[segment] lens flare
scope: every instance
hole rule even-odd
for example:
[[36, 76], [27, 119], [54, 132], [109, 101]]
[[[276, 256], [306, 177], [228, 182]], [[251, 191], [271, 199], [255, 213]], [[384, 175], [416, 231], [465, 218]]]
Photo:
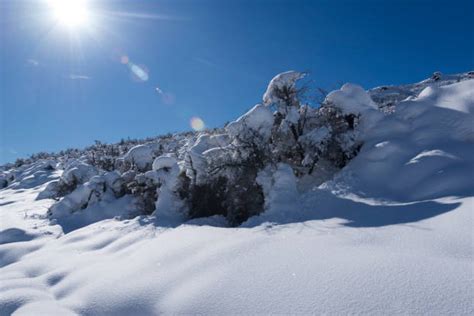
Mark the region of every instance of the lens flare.
[[120, 61], [122, 64], [126, 64], [125, 65], [129, 63], [129, 60], [128, 56], [124, 55], [120, 57]]
[[131, 62], [129, 62], [128, 65], [131, 71], [134, 76], [133, 77], [139, 81], [141, 81], [143, 82], [148, 80], [149, 78], [148, 72], [142, 67], [135, 64]]
[[201, 131], [205, 129], [205, 124], [204, 122], [201, 118], [197, 117], [192, 117], [190, 120], [190, 124], [191, 128], [195, 130], [196, 131]]

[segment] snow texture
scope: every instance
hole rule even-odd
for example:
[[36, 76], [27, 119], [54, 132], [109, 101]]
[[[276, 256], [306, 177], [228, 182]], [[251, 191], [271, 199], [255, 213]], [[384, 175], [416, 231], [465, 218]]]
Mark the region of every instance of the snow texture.
[[139, 170], [146, 170], [150, 167], [153, 162], [154, 155], [153, 148], [149, 145], [137, 145], [129, 150], [129, 152], [124, 156], [124, 160], [134, 165], [136, 165]]
[[300, 72], [294, 71], [287, 71], [279, 74], [272, 79], [269, 84], [266, 91], [263, 96], [263, 102], [265, 106], [275, 105], [279, 107], [288, 105], [281, 103], [291, 102], [295, 100], [296, 95], [290, 94], [291, 100], [282, 100], [282, 93], [286, 92], [295, 91], [297, 81], [305, 77], [305, 74]]
[[230, 137], [241, 137], [243, 138], [250, 137], [256, 134], [266, 140], [270, 137], [271, 131], [273, 125], [274, 119], [272, 111], [268, 107], [258, 104], [242, 116], [235, 121], [229, 124], [226, 128], [229, 133]]
[[329, 93], [326, 99], [340, 109], [346, 114], [359, 114], [365, 111], [372, 109], [377, 109], [377, 107], [365, 90], [361, 87], [354, 84], [346, 83], [338, 90]]

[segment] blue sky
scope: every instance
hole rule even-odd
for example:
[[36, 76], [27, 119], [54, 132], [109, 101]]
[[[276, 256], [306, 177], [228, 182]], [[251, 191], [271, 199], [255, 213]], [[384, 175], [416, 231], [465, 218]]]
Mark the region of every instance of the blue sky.
[[90, 0], [88, 24], [70, 29], [57, 21], [47, 1], [0, 0], [0, 164], [40, 151], [56, 151], [72, 147], [84, 147], [96, 141], [115, 142], [127, 137], [138, 138], [191, 129], [189, 120], [193, 117], [200, 117], [208, 127], [217, 127], [237, 117], [260, 100], [268, 82], [276, 73], [292, 69], [310, 71], [313, 85], [331, 89], [337, 88], [342, 82], [355, 82], [367, 88], [379, 85], [407, 83], [422, 80], [438, 70], [447, 73], [463, 72], [474, 69], [473, 1], [271, 1], [218, 1], [112, 1]]

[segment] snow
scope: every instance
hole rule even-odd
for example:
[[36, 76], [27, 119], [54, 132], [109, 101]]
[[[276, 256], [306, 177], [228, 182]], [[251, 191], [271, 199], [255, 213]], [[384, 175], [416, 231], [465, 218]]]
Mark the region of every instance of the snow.
[[[382, 200], [413, 201], [432, 199], [442, 193], [448, 196], [471, 196], [474, 192], [472, 185], [472, 170], [474, 170], [474, 150], [472, 144], [474, 140], [473, 128], [474, 124], [474, 115], [451, 109], [456, 106], [457, 98], [451, 98], [451, 104], [445, 96], [451, 96], [461, 89], [471, 89], [465, 81], [445, 86], [438, 91], [438, 97], [445, 100], [446, 107], [439, 107], [432, 103], [432, 99], [422, 95], [418, 98], [400, 102], [392, 115], [386, 116], [369, 129], [363, 137], [365, 144], [357, 157], [344, 169], [337, 176], [333, 182], [326, 185], [363, 196], [371, 195]], [[473, 98], [469, 103], [474, 104]]]
[[377, 105], [373, 102], [371, 98], [368, 94], [363, 88], [359, 86], [354, 84], [347, 83], [342, 86], [340, 90], [333, 91], [327, 95], [326, 99], [347, 114], [358, 114], [367, 110], [373, 109], [373, 110], [377, 109]]
[[440, 87], [449, 85], [474, 79], [474, 71], [450, 75], [441, 74], [438, 72], [434, 73], [431, 78], [422, 81], [418, 83], [395, 86], [385, 86], [377, 87], [368, 91], [368, 92], [371, 97], [384, 112], [392, 112], [395, 104], [404, 100], [418, 97], [422, 90], [428, 87]]
[[316, 146], [327, 139], [330, 135], [330, 131], [331, 132], [329, 128], [323, 126], [322, 128], [312, 130], [312, 131], [300, 137], [300, 140], [304, 142], [308, 142], [313, 145]]
[[137, 145], [129, 150], [125, 156], [124, 155], [124, 160], [132, 164], [136, 165], [138, 169], [144, 171], [150, 168], [153, 162], [154, 154], [154, 148], [149, 145]]
[[[347, 225], [344, 219], [328, 218], [278, 226], [267, 225], [234, 229], [192, 225], [183, 225], [173, 229], [164, 229], [143, 218], [126, 221], [106, 220], [74, 231], [62, 237], [46, 236], [28, 241], [8, 243], [1, 246], [2, 262], [0, 305], [4, 315], [14, 311], [20, 314], [32, 315], [44, 310], [59, 313], [126, 315], [131, 314], [266, 314], [271, 313], [294, 314], [351, 314], [472, 314], [472, 211], [473, 198], [438, 200], [438, 204], [452, 210], [438, 216], [418, 221], [410, 225], [366, 226], [355, 228]], [[336, 207], [359, 205], [358, 210], [369, 209], [373, 213], [393, 210], [392, 214], [411, 207], [375, 205], [348, 201]], [[433, 205], [412, 205], [412, 212], [432, 209]], [[3, 212], [15, 213], [18, 209], [10, 207]], [[319, 218], [313, 203], [314, 213], [308, 217]]]
[[97, 169], [90, 165], [83, 163], [73, 164], [69, 169], [65, 170], [61, 178], [61, 179], [66, 185], [80, 184], [84, 183], [94, 176], [98, 174]]
[[430, 150], [426, 151], [426, 150], [422, 152], [415, 157], [410, 160], [407, 164], [419, 163], [422, 159], [425, 159], [429, 157], [442, 157], [452, 159], [459, 159], [459, 158], [455, 156], [445, 152], [444, 151], [435, 149], [436, 150]]
[[162, 169], [166, 168], [170, 169], [174, 167], [177, 163], [176, 158], [169, 154], [168, 154], [155, 158], [152, 165], [152, 170], [156, 171]]
[[274, 104], [278, 104], [282, 101], [281, 98], [280, 91], [285, 88], [287, 88], [290, 90], [295, 88], [297, 81], [305, 77], [305, 74], [300, 72], [294, 71], [289, 71], [278, 74], [270, 81], [266, 91], [263, 96], [263, 103], [268, 106]]
[[258, 104], [242, 116], [235, 121], [230, 123], [226, 128], [229, 133], [232, 137], [245, 137], [249, 134], [254, 135], [255, 133], [260, 136], [264, 139], [268, 139], [270, 137], [271, 131], [273, 124], [274, 119], [272, 111], [268, 107]]
[[[474, 315], [473, 240], [472, 228], [474, 224], [472, 174], [474, 168], [472, 79], [434, 87], [398, 102], [393, 113], [373, 120], [360, 131], [364, 144], [359, 154], [329, 182], [302, 185], [288, 164], [269, 165], [258, 173], [257, 179], [265, 194], [265, 212], [251, 218], [240, 227], [227, 228], [222, 215], [185, 221], [175, 190], [180, 167], [175, 157], [166, 154], [154, 159], [153, 146], [136, 147], [127, 154], [129, 160], [145, 162], [149, 171], [138, 174], [133, 170], [121, 175], [115, 171], [99, 174], [84, 163], [69, 166], [64, 173], [43, 160], [20, 167], [1, 177], [9, 181], [7, 187], [0, 190], [0, 315], [144, 315], [169, 314], [359, 314]], [[133, 217], [133, 200], [131, 196], [115, 197], [123, 182], [136, 177], [137, 182], [156, 181], [159, 194], [154, 215]], [[349, 113], [378, 113], [365, 91], [358, 86], [347, 85], [327, 96], [334, 104]], [[195, 142], [190, 142], [189, 158], [195, 166], [206, 162], [201, 158], [229, 145], [231, 138], [221, 135], [201, 134]], [[228, 127], [244, 132], [250, 128], [264, 136], [274, 116], [267, 107], [257, 106]], [[59, 180], [79, 183], [72, 193], [56, 201], [50, 198], [38, 199], [40, 193]], [[323, 141], [329, 131], [322, 129], [308, 137], [316, 143]], [[86, 204], [87, 208], [77, 211], [77, 206]]]
[[[186, 156], [186, 162], [191, 168], [187, 168], [187, 176], [199, 183], [206, 174], [207, 163], [203, 154], [214, 148], [221, 148], [226, 146], [230, 143], [227, 135], [217, 135], [201, 134], [193, 145], [189, 150]], [[188, 172], [192, 169], [195, 170], [196, 174]]]
[[284, 221], [287, 216], [293, 217], [294, 209], [300, 208], [297, 187], [297, 180], [291, 167], [286, 164], [280, 163], [274, 168], [267, 168], [259, 173], [256, 181], [263, 187], [265, 198], [265, 212], [260, 216], [256, 216], [250, 219], [241, 226], [251, 227], [262, 223], [266, 221]]
[[436, 87], [427, 87], [419, 94], [419, 99], [424, 100], [428, 100], [434, 105], [440, 107], [473, 114], [474, 106], [474, 80], [467, 80], [462, 82], [448, 86]]
[[180, 170], [176, 160], [172, 155], [167, 154], [156, 158], [153, 164], [153, 171], [156, 175], [155, 178], [160, 185], [161, 186], [157, 189], [158, 199], [156, 202], [155, 211], [154, 213], [163, 225], [176, 225], [182, 223], [184, 219], [183, 208], [184, 210], [184, 204], [175, 193], [178, 179], [178, 175]]

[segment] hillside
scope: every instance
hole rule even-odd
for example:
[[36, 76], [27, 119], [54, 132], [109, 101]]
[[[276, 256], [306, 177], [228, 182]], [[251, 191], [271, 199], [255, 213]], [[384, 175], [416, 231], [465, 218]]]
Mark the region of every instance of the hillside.
[[71, 149], [57, 154], [40, 154], [0, 168], [0, 315], [77, 314], [84, 315], [223, 314], [288, 313], [317, 314], [474, 314], [473, 240], [474, 150], [474, 72], [446, 76], [437, 72], [429, 79], [416, 84], [378, 87], [367, 91], [355, 84], [347, 84], [328, 94], [318, 108], [306, 105], [300, 83], [306, 74], [290, 71], [278, 75], [270, 82], [260, 104], [223, 128], [195, 133], [182, 133], [138, 141], [123, 141], [117, 144], [97, 144], [82, 150]]

